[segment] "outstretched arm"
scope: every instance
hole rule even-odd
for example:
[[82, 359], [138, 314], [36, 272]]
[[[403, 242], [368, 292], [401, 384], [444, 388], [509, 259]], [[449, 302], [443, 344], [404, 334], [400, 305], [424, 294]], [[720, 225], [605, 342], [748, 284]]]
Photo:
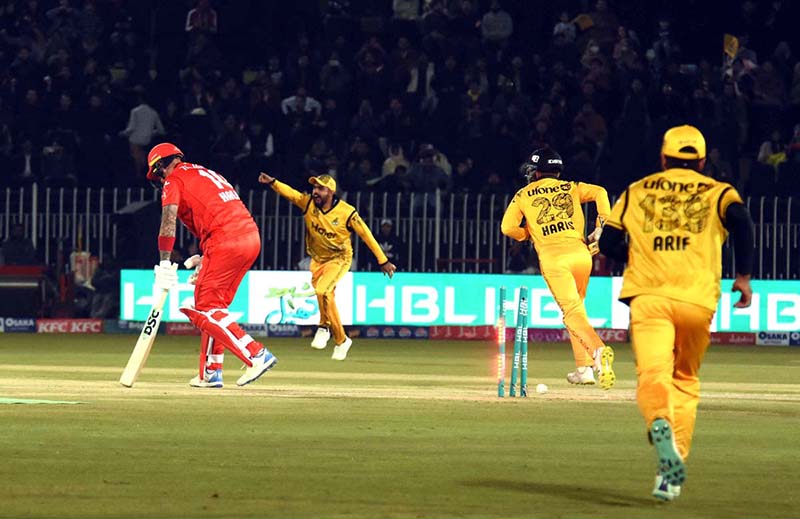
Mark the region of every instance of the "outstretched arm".
[[362, 240], [374, 255], [383, 272], [391, 278], [397, 267], [390, 262], [369, 228], [360, 217], [356, 211], [350, 217], [348, 221], [348, 225]]
[[285, 198], [298, 207], [302, 209], [306, 208], [310, 199], [310, 195], [306, 193], [302, 193], [294, 189], [288, 185], [281, 182], [267, 173], [261, 172], [258, 178], [258, 182], [269, 186], [280, 195]]

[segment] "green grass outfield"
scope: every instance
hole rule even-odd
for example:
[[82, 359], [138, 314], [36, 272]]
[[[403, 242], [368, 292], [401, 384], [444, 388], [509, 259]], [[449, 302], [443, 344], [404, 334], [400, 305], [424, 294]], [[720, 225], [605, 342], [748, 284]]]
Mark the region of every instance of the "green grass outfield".
[[331, 350], [313, 351], [305, 338], [268, 341], [280, 360], [278, 366], [249, 387], [235, 387], [241, 362], [228, 352], [224, 390], [194, 390], [187, 386], [197, 363], [197, 337], [159, 337], [143, 374], [131, 390], [116, 383], [137, 337], [121, 335], [87, 336], [0, 334], [0, 398], [81, 401], [80, 405], [0, 405], [0, 452], [3, 460], [0, 517], [103, 517], [454, 518], [576, 517], [591, 518], [703, 518], [800, 517], [800, 348], [711, 347], [701, 373], [704, 384], [688, 478], [679, 501], [664, 504], [650, 497], [656, 463], [634, 397], [635, 377], [629, 345], [616, 345], [618, 386], [607, 393], [595, 387], [571, 387], [562, 377], [572, 367], [569, 344], [530, 344], [529, 384], [546, 383], [551, 391], [524, 399], [496, 399], [494, 347], [486, 343], [357, 339], [346, 362], [330, 361]]

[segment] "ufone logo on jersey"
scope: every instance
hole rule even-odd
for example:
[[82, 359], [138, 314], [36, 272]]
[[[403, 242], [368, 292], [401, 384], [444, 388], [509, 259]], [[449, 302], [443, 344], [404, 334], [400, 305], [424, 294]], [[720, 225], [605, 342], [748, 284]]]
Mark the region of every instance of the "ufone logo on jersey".
[[316, 223], [312, 223], [312, 229], [320, 235], [325, 237], [329, 239], [333, 239], [336, 235], [336, 234], [332, 232], [328, 232], [318, 224]]
[[654, 179], [645, 181], [643, 185], [644, 189], [651, 189], [684, 193], [691, 192], [701, 193], [707, 190], [711, 187], [711, 184], [703, 183], [684, 183], [671, 181], [663, 177], [658, 177]]
[[528, 196], [540, 195], [551, 194], [555, 194], [564, 191], [569, 191], [570, 187], [570, 183], [563, 183], [558, 186], [551, 187], [543, 186], [533, 188], [527, 191]]

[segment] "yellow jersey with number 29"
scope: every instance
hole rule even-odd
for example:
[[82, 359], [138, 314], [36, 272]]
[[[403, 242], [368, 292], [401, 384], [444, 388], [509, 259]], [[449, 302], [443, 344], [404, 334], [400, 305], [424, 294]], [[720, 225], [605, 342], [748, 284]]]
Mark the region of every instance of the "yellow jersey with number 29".
[[[547, 256], [549, 250], [558, 255], [566, 244], [585, 243], [584, 236], [585, 217], [580, 204], [591, 201], [595, 201], [599, 219], [605, 220], [611, 209], [606, 190], [598, 185], [552, 178], [542, 178], [528, 184], [517, 192], [506, 210], [501, 227], [504, 233], [518, 241], [530, 238], [533, 242], [539, 256]], [[527, 225], [523, 228], [518, 228], [523, 216]]]
[[720, 294], [721, 266], [721, 248], [728, 235], [724, 225], [724, 215], [729, 205], [734, 202], [743, 203], [740, 195], [730, 184], [718, 181], [692, 170], [675, 168], [648, 176], [630, 185], [616, 203], [606, 224], [627, 232], [629, 236], [628, 262], [624, 272], [620, 300], [627, 301], [638, 295], [646, 294], [657, 295], [696, 304], [715, 311]]

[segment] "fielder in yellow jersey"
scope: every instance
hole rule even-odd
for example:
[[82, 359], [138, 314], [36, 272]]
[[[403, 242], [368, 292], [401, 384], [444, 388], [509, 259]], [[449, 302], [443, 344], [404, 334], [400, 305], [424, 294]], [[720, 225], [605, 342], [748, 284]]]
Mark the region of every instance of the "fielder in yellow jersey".
[[666, 500], [677, 498], [686, 475], [685, 462], [690, 450], [700, 390], [698, 370], [710, 341], [710, 325], [720, 297], [721, 249], [729, 230], [733, 235], [737, 274], [732, 288], [742, 294], [735, 307], [749, 307], [752, 292], [749, 282], [753, 259], [753, 237], [752, 222], [739, 194], [732, 186], [702, 175], [707, 148], [703, 136], [694, 126], [680, 126], [668, 130], [664, 135], [662, 149], [663, 172], [652, 174], [630, 185], [616, 203], [599, 240], [599, 247], [605, 255], [627, 263], [619, 300], [630, 304], [632, 342], [638, 376], [637, 401], [657, 453], [658, 463], [654, 497]]
[[506, 210], [501, 225], [501, 232], [518, 241], [532, 240], [539, 257], [541, 272], [554, 298], [562, 311], [564, 324], [569, 334], [576, 366], [576, 370], [567, 374], [567, 380], [574, 384], [595, 384], [594, 369], [598, 372], [600, 387], [609, 389], [616, 383], [613, 368], [613, 350], [602, 341], [590, 323], [583, 303], [592, 267], [591, 253], [584, 239], [585, 218], [581, 206], [583, 202], [594, 201], [599, 215], [596, 229], [590, 237], [598, 236], [603, 221], [610, 211], [610, 204], [605, 189], [595, 185], [558, 179], [564, 167], [561, 157], [551, 148], [543, 148], [535, 151], [523, 168], [529, 184], [517, 192]]
[[383, 273], [391, 278], [397, 268], [387, 258], [368, 227], [362, 220], [353, 206], [335, 196], [336, 188], [335, 179], [328, 175], [313, 176], [308, 181], [314, 186], [311, 194], [300, 192], [262, 172], [259, 177], [260, 183], [269, 185], [278, 193], [303, 211], [306, 227], [306, 252], [311, 258], [312, 285], [316, 291], [320, 312], [320, 323], [311, 346], [317, 349], [325, 349], [332, 333], [335, 345], [332, 356], [333, 360], [345, 360], [353, 340], [346, 336], [334, 298], [336, 285], [349, 270], [352, 262], [353, 252], [350, 233], [356, 232], [375, 256]]

